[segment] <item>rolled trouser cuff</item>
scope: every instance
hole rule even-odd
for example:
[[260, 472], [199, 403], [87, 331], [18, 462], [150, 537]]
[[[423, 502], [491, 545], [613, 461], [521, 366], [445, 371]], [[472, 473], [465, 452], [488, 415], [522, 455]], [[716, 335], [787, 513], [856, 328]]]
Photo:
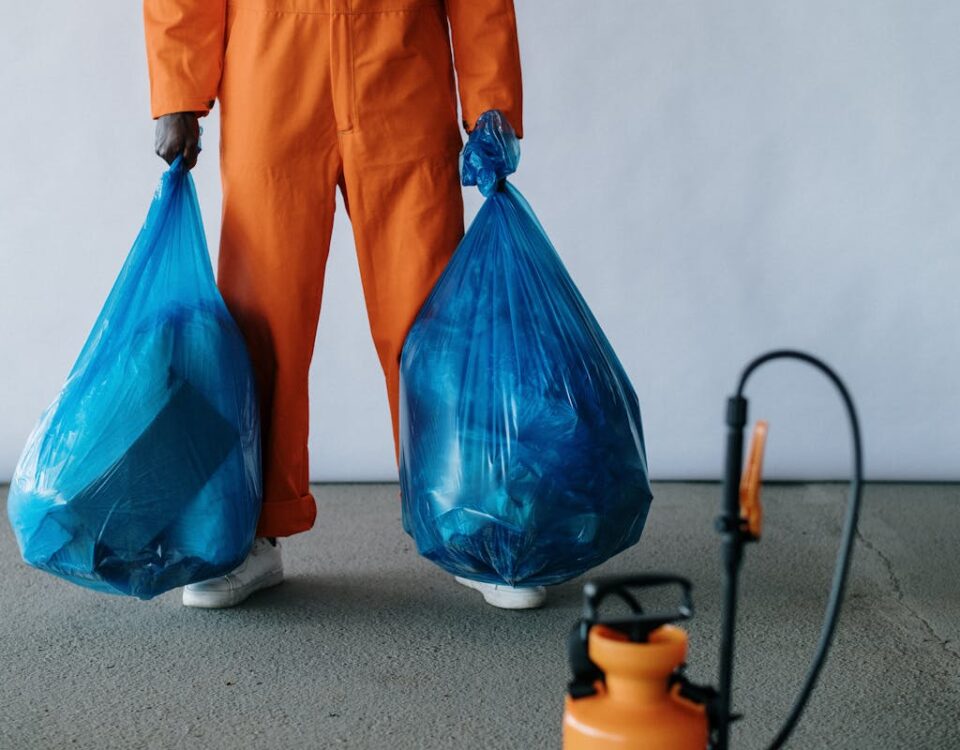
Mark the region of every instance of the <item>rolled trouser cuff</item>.
[[261, 537], [284, 537], [309, 530], [314, 524], [316, 517], [316, 504], [313, 495], [308, 493], [299, 497], [281, 501], [271, 500], [263, 503], [256, 534]]

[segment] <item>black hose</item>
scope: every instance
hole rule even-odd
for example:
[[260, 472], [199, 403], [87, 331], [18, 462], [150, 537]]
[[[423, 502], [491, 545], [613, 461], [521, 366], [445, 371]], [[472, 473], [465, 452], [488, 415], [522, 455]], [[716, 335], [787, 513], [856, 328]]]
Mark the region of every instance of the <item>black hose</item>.
[[826, 363], [806, 353], [793, 350], [776, 350], [760, 356], [746, 367], [740, 379], [737, 396], [741, 398], [748, 379], [757, 368], [774, 359], [793, 359], [805, 362], [818, 369], [829, 378], [840, 393], [845, 406], [850, 424], [852, 439], [853, 461], [852, 474], [841, 544], [834, 570], [833, 581], [821, 628], [819, 641], [802, 687], [784, 723], [769, 747], [774, 750], [783, 746], [795, 728], [813, 691], [829, 650], [837, 624], [846, 586], [861, 504], [863, 477], [863, 463], [860, 426], [855, 407], [849, 392], [842, 380]]

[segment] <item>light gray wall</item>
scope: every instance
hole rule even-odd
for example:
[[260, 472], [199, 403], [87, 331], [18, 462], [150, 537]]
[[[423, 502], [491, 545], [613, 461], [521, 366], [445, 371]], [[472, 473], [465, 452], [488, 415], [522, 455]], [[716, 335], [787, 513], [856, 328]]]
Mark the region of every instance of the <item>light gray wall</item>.
[[[770, 346], [810, 348], [837, 366], [857, 395], [867, 438], [867, 468], [873, 478], [960, 479], [960, 210], [959, 4], [954, 0], [900, 1], [640, 0], [517, 0], [526, 91], [524, 159], [514, 182], [528, 197], [634, 380], [643, 408], [653, 477], [717, 477], [721, 461], [723, 403], [744, 360]], [[144, 217], [161, 165], [153, 156], [139, 3], [116, 0], [94, 4], [3, 0], [0, 28], [0, 276], [4, 285], [0, 303], [0, 477], [8, 478], [31, 424], [60, 387]], [[313, 474], [317, 479], [378, 479], [394, 477], [386, 400], [368, 332], [348, 223], [341, 211], [335, 233], [312, 380]], [[771, 418], [768, 476], [839, 477], [847, 465], [846, 429], [836, 398], [816, 375], [782, 364], [762, 374], [750, 391], [755, 414]], [[216, 249], [219, 202], [216, 115], [206, 121], [205, 152], [196, 173], [212, 248]]]

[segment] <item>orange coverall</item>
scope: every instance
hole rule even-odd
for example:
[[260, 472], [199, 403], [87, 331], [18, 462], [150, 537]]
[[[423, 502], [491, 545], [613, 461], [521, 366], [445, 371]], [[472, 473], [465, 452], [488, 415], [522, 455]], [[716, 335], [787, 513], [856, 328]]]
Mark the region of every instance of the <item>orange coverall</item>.
[[487, 109], [500, 109], [518, 133], [522, 133], [520, 67], [513, 0], [143, 0], [153, 118], [184, 110], [206, 115], [216, 99], [220, 101], [223, 208], [218, 280], [223, 295], [246, 338], [256, 374], [262, 413], [264, 493], [258, 536], [286, 536], [311, 528], [317, 511], [308, 486], [308, 371], [313, 351], [335, 205], [335, 189], [339, 184], [352, 224], [370, 327], [385, 377], [396, 445], [398, 434], [399, 358], [403, 341], [418, 311], [463, 234], [463, 210], [457, 163], [461, 145], [454, 78], [455, 63], [464, 123], [468, 128]]

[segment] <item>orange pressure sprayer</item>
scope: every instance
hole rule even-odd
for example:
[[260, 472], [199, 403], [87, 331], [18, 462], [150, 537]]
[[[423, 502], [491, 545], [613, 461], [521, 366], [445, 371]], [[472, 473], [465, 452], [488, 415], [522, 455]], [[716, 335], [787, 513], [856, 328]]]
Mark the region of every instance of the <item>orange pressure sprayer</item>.
[[[786, 721], [769, 747], [782, 748], [802, 714], [826, 657], [839, 614], [849, 566], [859, 512], [862, 481], [862, 453], [859, 425], [854, 405], [845, 385], [829, 366], [807, 353], [780, 349], [756, 358], [744, 369], [736, 394], [728, 400], [726, 469], [723, 486], [723, 510], [715, 525], [723, 538], [724, 580], [724, 603], [718, 687], [698, 685], [686, 678], [687, 634], [676, 624], [692, 617], [692, 583], [678, 575], [656, 574], [606, 578], [588, 582], [584, 588], [584, 613], [570, 635], [569, 650], [573, 679], [569, 684], [563, 724], [563, 748], [571, 750], [728, 750], [730, 724], [740, 717], [731, 712], [731, 698], [738, 577], [744, 545], [760, 539], [763, 517], [760, 494], [767, 423], [756, 423], [747, 463], [743, 470], [743, 432], [747, 419], [747, 402], [742, 393], [751, 374], [764, 363], [777, 359], [800, 360], [817, 368], [833, 382], [842, 397], [851, 426], [853, 449], [853, 471], [842, 540], [818, 646], [803, 686]], [[675, 611], [645, 612], [634, 593], [643, 588], [677, 586], [682, 598]], [[626, 603], [631, 614], [603, 619], [600, 612], [603, 602], [612, 597]]]

